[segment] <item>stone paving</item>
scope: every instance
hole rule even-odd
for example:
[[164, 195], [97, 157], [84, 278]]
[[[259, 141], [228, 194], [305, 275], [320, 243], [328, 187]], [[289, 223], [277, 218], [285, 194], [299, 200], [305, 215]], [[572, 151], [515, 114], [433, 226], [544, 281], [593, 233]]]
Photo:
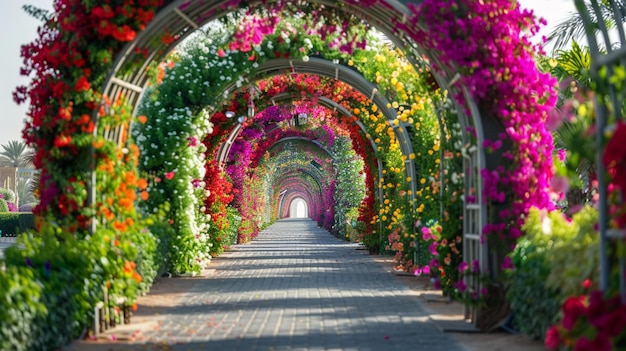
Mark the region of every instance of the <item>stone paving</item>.
[[[150, 321], [156, 324], [142, 327], [140, 338], [125, 342], [123, 346], [112, 342], [106, 343], [106, 350], [249, 350], [403, 350], [454, 351], [466, 349], [444, 333], [431, 321], [415, 294], [356, 245], [337, 239], [308, 220], [283, 220], [264, 231], [252, 243], [237, 246], [220, 258], [215, 271], [190, 285], [189, 291], [176, 303], [153, 314], [134, 317], [132, 324]], [[71, 346], [70, 350], [89, 350], [103, 344], [82, 341]]]

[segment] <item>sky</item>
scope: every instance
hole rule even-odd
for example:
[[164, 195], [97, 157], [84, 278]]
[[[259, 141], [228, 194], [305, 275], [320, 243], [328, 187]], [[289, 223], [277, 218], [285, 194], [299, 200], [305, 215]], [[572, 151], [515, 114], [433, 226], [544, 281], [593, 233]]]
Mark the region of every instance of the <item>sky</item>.
[[[39, 20], [31, 17], [21, 9], [24, 4], [29, 4], [41, 8], [52, 9], [52, 0], [5, 0], [0, 2], [0, 41], [4, 54], [0, 55], [0, 145], [5, 144], [11, 140], [21, 140], [21, 134], [27, 110], [27, 105], [18, 105], [13, 101], [12, 93], [17, 85], [28, 85], [29, 79], [20, 76], [19, 71], [21, 67], [20, 47], [36, 38], [37, 28], [40, 24]], [[570, 13], [575, 10], [572, 0], [519, 0], [523, 8], [534, 9], [536, 16], [545, 18], [548, 22], [548, 27], [543, 29], [539, 35], [547, 35], [550, 31], [550, 27], [558, 23]]]

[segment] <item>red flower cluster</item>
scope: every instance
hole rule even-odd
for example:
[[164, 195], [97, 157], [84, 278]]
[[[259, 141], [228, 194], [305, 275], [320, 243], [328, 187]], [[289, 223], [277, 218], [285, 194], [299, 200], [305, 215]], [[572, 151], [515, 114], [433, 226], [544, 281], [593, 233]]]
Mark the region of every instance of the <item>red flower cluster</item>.
[[595, 290], [588, 296], [578, 296], [567, 299], [562, 308], [563, 316], [560, 324], [551, 327], [547, 332], [545, 344], [550, 350], [557, 350], [561, 345], [573, 347], [574, 351], [608, 351], [616, 349], [626, 343], [626, 304], [623, 304], [618, 296], [606, 299], [602, 292]]
[[[626, 140], [626, 123], [619, 121], [616, 130], [604, 149], [603, 157], [603, 161], [612, 177], [613, 182], [623, 194], [626, 190], [626, 143], [623, 142]], [[621, 207], [614, 210], [618, 228], [622, 228], [626, 227], [626, 205], [621, 205]]]

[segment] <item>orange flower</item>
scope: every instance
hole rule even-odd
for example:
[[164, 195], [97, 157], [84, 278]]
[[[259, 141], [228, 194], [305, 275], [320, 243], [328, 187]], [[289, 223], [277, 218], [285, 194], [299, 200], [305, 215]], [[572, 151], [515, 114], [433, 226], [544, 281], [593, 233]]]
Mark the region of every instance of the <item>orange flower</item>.
[[115, 217], [114, 213], [113, 213], [107, 208], [102, 208], [101, 212], [103, 213], [107, 221], [111, 221]]
[[125, 274], [132, 274], [135, 269], [136, 266], [134, 262], [130, 261], [126, 261], [124, 264], [124, 269], [123, 269]]
[[82, 114], [78, 123], [81, 124], [87, 124], [91, 121], [91, 117], [87, 114]]
[[[127, 229], [127, 227], [125, 223], [117, 221], [113, 222], [113, 227], [117, 230], [121, 232], [125, 232]], [[119, 245], [114, 245], [117, 246]]]
[[141, 115], [137, 117], [137, 119], [141, 124], [145, 124], [147, 121], [147, 117], [145, 115]]
[[137, 182], [137, 187], [140, 189], [146, 189], [148, 185], [147, 181], [143, 178], [140, 178]]
[[61, 118], [61, 119], [69, 121], [71, 118], [72, 109], [72, 105], [71, 105], [66, 108], [60, 107], [58, 113]]
[[135, 173], [133, 172], [126, 172], [125, 175], [126, 184], [134, 184], [135, 182]]
[[148, 200], [149, 197], [149, 193], [146, 191], [142, 191], [141, 194], [141, 200], [145, 201]]
[[132, 311], [137, 311], [138, 307], [136, 303], [133, 303], [131, 307], [132, 309]]
[[134, 273], [133, 271], [132, 278], [139, 283], [143, 282], [142, 281], [142, 278], [140, 274], [135, 271]]
[[125, 191], [125, 193], [126, 197], [132, 201], [134, 201], [136, 198], [136, 194], [134, 190], [129, 190], [131, 189]]
[[122, 198], [119, 201], [120, 206], [121, 206], [127, 209], [132, 209], [133, 201], [130, 199], [126, 197]]

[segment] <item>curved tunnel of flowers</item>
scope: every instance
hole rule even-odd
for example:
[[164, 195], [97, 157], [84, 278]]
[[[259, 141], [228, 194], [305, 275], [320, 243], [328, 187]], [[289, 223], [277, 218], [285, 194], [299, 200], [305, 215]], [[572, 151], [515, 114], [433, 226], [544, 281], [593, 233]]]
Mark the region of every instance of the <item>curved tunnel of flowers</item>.
[[[298, 202], [308, 217], [338, 237], [364, 244], [371, 252], [394, 255], [396, 269], [433, 277], [434, 286], [487, 312], [472, 312], [486, 327], [505, 312], [503, 284], [484, 283], [504, 280], [513, 264], [511, 252], [526, 227], [531, 229], [541, 215], [533, 209], [554, 210], [556, 200], [563, 196], [553, 180], [556, 154], [548, 118], [557, 103], [556, 79], [538, 68], [528, 36], [539, 29], [532, 14], [510, 1], [468, 2], [463, 8], [446, 1], [424, 1], [418, 4], [374, 0], [327, 3], [278, 1], [265, 6], [258, 3], [147, 0], [94, 6], [77, 1], [60, 2], [41, 33], [42, 37], [23, 51], [27, 71], [39, 73], [29, 89], [17, 89], [16, 100], [31, 99], [31, 111], [23, 136], [37, 151], [35, 162], [41, 173], [35, 235], [21, 237], [22, 249], [6, 251], [7, 272], [32, 278], [33, 283], [24, 282], [37, 306], [53, 306], [58, 296], [72, 296], [65, 307], [72, 313], [46, 313], [46, 321], [66, 321], [67, 337], [85, 330], [105, 291], [110, 301], [129, 307], [163, 272], [195, 276], [230, 245], [247, 243], [276, 220], [293, 217]], [[16, 334], [14, 340], [38, 342]]]
[[[309, 217], [331, 232], [350, 238], [349, 231], [359, 234], [350, 239], [363, 242], [374, 251], [386, 250], [398, 252], [398, 266], [411, 271], [422, 268], [410, 248], [416, 244], [417, 221], [428, 205], [439, 211], [438, 189], [443, 185], [452, 206], [444, 212], [447, 220], [454, 218], [450, 232], [458, 233], [462, 187], [460, 163], [462, 145], [460, 127], [453, 114], [439, 126], [435, 105], [451, 107], [446, 95], [435, 87], [429, 74], [420, 74], [401, 53], [376, 39], [376, 34], [370, 33], [369, 50], [354, 51], [343, 69], [355, 70], [362, 86], [354, 87], [340, 80], [338, 60], [330, 61], [324, 56], [342, 55], [341, 50], [332, 50], [321, 55], [319, 49], [327, 43], [294, 29], [299, 25], [286, 21], [255, 45], [257, 50], [234, 51], [232, 37], [222, 29], [200, 35], [188, 41], [183, 49], [176, 50], [154, 70], [154, 81], [138, 108], [138, 119], [131, 128], [131, 135], [139, 150], [138, 168], [148, 182], [141, 205], [146, 212], [156, 211], [165, 203], [186, 211], [171, 211], [169, 219], [178, 232], [199, 238], [195, 261], [178, 261], [178, 252], [172, 254], [175, 273], [196, 271], [203, 265], [202, 252], [213, 256], [234, 242], [244, 243], [255, 237], [264, 225], [287, 216], [293, 198], [305, 199]], [[215, 103], [202, 87], [233, 86], [232, 92], [220, 93], [226, 99], [213, 112], [205, 106]], [[410, 133], [414, 134], [409, 150], [418, 149], [417, 153], [403, 154], [397, 133]], [[394, 100], [380, 107], [364, 94], [378, 94], [379, 87], [383, 96], [393, 96]], [[422, 266], [428, 266], [437, 248], [433, 245], [419, 253]], [[421, 189], [412, 194], [411, 176], [418, 169], [424, 169], [418, 181]], [[444, 213], [438, 213], [425, 228], [435, 227]], [[305, 57], [298, 67], [284, 57], [297, 58]], [[447, 150], [441, 149], [441, 129], [446, 133], [443, 137]], [[244, 17], [241, 23], [251, 24], [250, 18]], [[222, 218], [229, 210], [235, 217]], [[393, 77], [387, 83], [382, 79], [387, 75]], [[308, 57], [309, 52], [316, 52], [316, 57]], [[425, 197], [418, 204], [417, 196]], [[379, 83], [374, 89], [371, 81]], [[410, 92], [405, 86], [415, 87]]]

